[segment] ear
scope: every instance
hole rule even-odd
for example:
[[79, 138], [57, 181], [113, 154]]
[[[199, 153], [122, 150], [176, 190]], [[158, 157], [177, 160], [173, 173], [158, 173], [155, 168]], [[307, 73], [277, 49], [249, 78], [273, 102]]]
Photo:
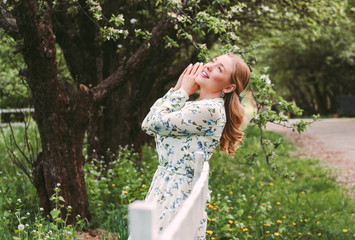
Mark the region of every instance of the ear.
[[223, 89], [225, 93], [229, 93], [234, 91], [236, 88], [236, 84], [230, 84], [229, 86]]

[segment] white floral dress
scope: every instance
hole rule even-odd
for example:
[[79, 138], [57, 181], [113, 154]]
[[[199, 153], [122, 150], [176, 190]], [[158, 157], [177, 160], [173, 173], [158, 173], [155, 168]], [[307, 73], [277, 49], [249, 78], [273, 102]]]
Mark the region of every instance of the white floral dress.
[[[164, 96], [156, 101], [142, 123], [142, 128], [146, 133], [155, 137], [157, 151], [159, 155], [159, 166], [155, 173], [149, 190], [145, 199], [145, 201], [157, 203], [160, 215], [158, 224], [160, 232], [170, 223], [179, 210], [183, 203], [191, 193], [194, 173], [195, 155], [198, 150], [204, 152], [204, 160], [206, 161], [210, 158], [219, 142], [224, 127], [226, 122], [226, 117], [223, 98], [217, 98], [194, 101], [187, 101], [189, 96], [183, 89], [175, 90], [170, 89]], [[207, 215], [205, 211], [205, 216], [201, 217], [200, 227], [194, 239], [205, 239], [207, 220]]]

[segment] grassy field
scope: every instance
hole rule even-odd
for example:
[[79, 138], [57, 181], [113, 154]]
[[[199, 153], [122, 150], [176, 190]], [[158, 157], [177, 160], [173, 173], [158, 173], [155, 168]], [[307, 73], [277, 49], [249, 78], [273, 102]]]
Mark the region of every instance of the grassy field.
[[[355, 202], [346, 193], [346, 189], [336, 184], [335, 174], [320, 167], [318, 160], [293, 158], [289, 155], [296, 149], [290, 142], [285, 142], [276, 149], [277, 158], [275, 160], [279, 171], [293, 172], [295, 180], [278, 177], [266, 163], [259, 142], [259, 130], [252, 126], [248, 126], [243, 146], [237, 150], [237, 158], [231, 159], [217, 151], [210, 160], [210, 179], [211, 201], [207, 205], [209, 219], [206, 239], [328, 239], [332, 240], [355, 239]], [[78, 225], [61, 228], [49, 222], [42, 217], [36, 192], [24, 174], [12, 164], [4, 146], [5, 140], [9, 143], [9, 128], [3, 127], [5, 138], [0, 137], [0, 230], [2, 239], [46, 239], [75, 239], [75, 230], [80, 231], [84, 224], [91, 228], [100, 228], [112, 233], [119, 239], [127, 239], [127, 205], [133, 201], [144, 199], [156, 167], [158, 157], [153, 146], [144, 147], [144, 160], [140, 166], [134, 165], [132, 160], [139, 157], [127, 147], [121, 149], [120, 154], [114, 158], [109, 170], [103, 173], [98, 171], [103, 162], [87, 163], [85, 169], [92, 219], [89, 223], [78, 219]], [[256, 153], [257, 156], [253, 165], [242, 164], [248, 153]], [[19, 126], [15, 130], [16, 139], [21, 143], [23, 136], [23, 128]], [[267, 136], [275, 140], [282, 137], [268, 131]], [[35, 146], [34, 127], [32, 125], [30, 136], [31, 141]], [[109, 239], [106, 234], [102, 239]]]

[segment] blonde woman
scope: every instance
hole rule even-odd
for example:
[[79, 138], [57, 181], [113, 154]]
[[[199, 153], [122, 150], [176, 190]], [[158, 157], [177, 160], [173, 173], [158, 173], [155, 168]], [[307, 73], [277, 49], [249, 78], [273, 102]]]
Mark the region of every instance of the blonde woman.
[[[204, 65], [202, 63], [190, 64], [181, 75], [174, 88], [170, 89], [164, 96], [156, 101], [142, 123], [142, 128], [146, 133], [155, 137], [157, 151], [159, 155], [159, 164], [146, 197], [144, 201], [156, 203], [159, 209], [160, 216], [158, 221], [159, 231], [163, 230], [173, 219], [191, 192], [196, 152], [202, 150], [205, 162], [210, 158], [219, 143], [220, 149], [228, 152], [229, 156], [234, 156], [236, 146], [241, 143], [243, 134], [240, 130], [244, 115], [244, 111], [238, 97], [248, 84], [250, 75], [250, 70], [240, 57], [232, 54], [227, 54], [215, 58]], [[206, 212], [201, 219], [200, 226], [194, 239], [205, 239], [207, 216]], [[190, 95], [200, 90], [199, 99], [195, 101], [187, 101]]]

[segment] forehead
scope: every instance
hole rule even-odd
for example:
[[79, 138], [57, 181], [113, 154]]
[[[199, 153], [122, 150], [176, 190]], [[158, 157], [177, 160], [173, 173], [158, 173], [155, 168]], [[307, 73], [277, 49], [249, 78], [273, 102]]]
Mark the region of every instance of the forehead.
[[234, 64], [233, 60], [230, 56], [226, 55], [223, 55], [216, 57], [218, 63], [224, 64], [222, 65], [225, 67], [226, 71], [231, 73], [232, 72], [234, 68]]

